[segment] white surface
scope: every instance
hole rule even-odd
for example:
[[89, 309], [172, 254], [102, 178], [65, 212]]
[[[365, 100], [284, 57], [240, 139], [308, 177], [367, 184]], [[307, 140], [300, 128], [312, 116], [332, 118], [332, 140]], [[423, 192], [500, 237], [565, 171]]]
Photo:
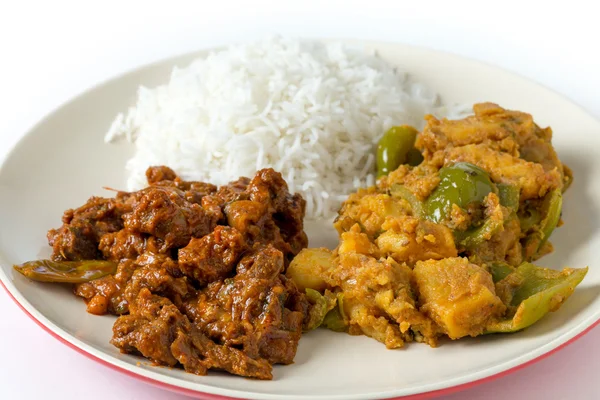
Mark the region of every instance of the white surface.
[[[375, 7], [376, 2], [369, 1], [370, 9], [343, 10], [338, 4], [318, 10], [306, 0], [289, 12], [283, 10], [283, 1], [273, 13], [280, 16], [266, 17], [266, 6], [258, 7], [260, 16], [221, 1], [212, 12], [202, 9], [169, 16], [167, 10], [144, 7], [145, 18], [135, 18], [131, 11], [134, 7], [116, 6], [103, 2], [102, 9], [86, 10], [72, 6], [61, 10], [55, 1], [46, 11], [39, 6], [21, 3], [18, 11], [0, 10], [0, 40], [3, 50], [0, 71], [0, 104], [6, 111], [0, 121], [1, 155], [33, 123], [54, 107], [84, 89], [114, 74], [149, 61], [214, 44], [277, 32], [309, 36], [356, 37], [407, 42], [451, 51], [483, 60], [512, 69], [555, 89], [581, 104], [596, 116], [600, 116], [600, 82], [596, 75], [600, 65], [600, 58], [594, 51], [600, 31], [592, 9], [570, 3], [574, 11], [521, 6], [517, 9], [507, 4], [486, 11], [480, 3], [476, 8], [484, 15], [481, 20], [464, 10], [455, 18], [447, 15], [448, 10], [457, 8], [457, 2], [438, 10], [422, 2], [411, 10], [394, 11], [388, 6]], [[5, 313], [0, 325], [0, 355], [3, 361], [0, 377], [0, 394], [2, 398], [73, 398], [92, 388], [91, 398], [175, 398], [175, 396], [140, 383], [97, 365], [63, 346], [29, 321], [3, 292], [0, 296], [0, 306]], [[453, 399], [536, 398], [594, 398], [600, 387], [596, 378], [600, 361], [600, 329], [596, 328], [580, 341], [539, 363], [515, 374], [456, 395]], [[12, 344], [18, 340], [29, 347], [22, 349]], [[308, 28], [306, 18], [313, 19], [313, 28]], [[543, 16], [533, 13], [542, 10]]]

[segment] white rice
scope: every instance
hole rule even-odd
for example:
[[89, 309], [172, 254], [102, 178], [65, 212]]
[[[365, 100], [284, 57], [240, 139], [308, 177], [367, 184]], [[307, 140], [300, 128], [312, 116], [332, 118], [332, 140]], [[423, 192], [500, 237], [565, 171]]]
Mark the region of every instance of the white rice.
[[357, 188], [375, 184], [375, 146], [382, 134], [394, 124], [408, 124], [421, 128], [424, 114], [433, 113], [438, 106], [437, 95], [373, 54], [337, 43], [327, 44], [274, 37], [252, 44], [235, 46], [194, 61], [189, 67], [173, 69], [169, 83], [152, 89], [140, 86], [136, 105], [116, 118], [106, 136], [107, 143], [122, 138], [135, 143], [136, 153], [126, 164], [129, 190], [136, 190], [146, 186], [145, 169], [152, 165], [166, 165], [172, 168], [184, 179], [205, 181], [220, 185], [244, 176], [252, 177], [259, 168], [271, 167], [282, 173], [291, 191], [301, 193], [307, 201], [307, 217], [313, 219], [333, 217], [348, 194]]

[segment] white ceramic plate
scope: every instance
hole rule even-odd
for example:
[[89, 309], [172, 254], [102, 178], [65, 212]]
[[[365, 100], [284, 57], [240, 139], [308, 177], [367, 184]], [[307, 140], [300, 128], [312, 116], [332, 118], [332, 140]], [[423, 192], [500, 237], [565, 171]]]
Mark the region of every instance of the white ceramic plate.
[[[446, 102], [472, 103], [491, 100], [505, 107], [531, 112], [539, 124], [555, 129], [554, 143], [561, 159], [574, 170], [575, 182], [566, 195], [563, 218], [567, 224], [555, 232], [552, 239], [557, 251], [539, 263], [556, 268], [591, 266], [587, 277], [563, 307], [526, 331], [517, 334], [490, 336], [444, 343], [436, 350], [420, 344], [410, 344], [405, 349], [392, 351], [372, 339], [318, 330], [303, 336], [293, 365], [275, 367], [273, 381], [250, 380], [219, 373], [197, 376], [179, 370], [152, 366], [140, 358], [121, 354], [109, 342], [114, 317], [87, 315], [83, 302], [72, 295], [68, 287], [34, 283], [13, 272], [12, 264], [48, 256], [50, 252], [45, 237], [47, 230], [60, 225], [60, 217], [65, 209], [79, 205], [92, 195], [109, 195], [102, 187], [124, 188], [124, 164], [132, 149], [125, 145], [104, 145], [103, 136], [114, 116], [133, 103], [139, 84], [151, 86], [166, 82], [173, 65], [183, 66], [203, 52], [168, 60], [127, 73], [83, 94], [54, 112], [32, 129], [8, 156], [0, 172], [0, 278], [9, 293], [33, 319], [55, 336], [93, 358], [127, 373], [180, 392], [213, 398], [222, 396], [269, 399], [359, 399], [407, 396], [433, 392], [440, 393], [516, 369], [562, 346], [591, 328], [600, 318], [600, 280], [599, 257], [591, 251], [600, 245], [599, 221], [600, 205], [600, 158], [596, 155], [600, 142], [600, 123], [577, 106], [548, 89], [497, 68], [447, 54], [396, 44], [362, 43], [440, 93]], [[311, 245], [321, 245], [323, 227], [308, 226]]]

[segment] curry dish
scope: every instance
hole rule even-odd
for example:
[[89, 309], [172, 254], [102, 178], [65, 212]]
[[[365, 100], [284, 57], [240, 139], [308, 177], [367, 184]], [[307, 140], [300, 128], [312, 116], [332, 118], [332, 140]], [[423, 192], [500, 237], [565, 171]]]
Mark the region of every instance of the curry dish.
[[588, 268], [557, 271], [530, 264], [553, 249], [547, 238], [561, 221], [562, 195], [573, 179], [570, 170], [560, 162], [551, 143], [552, 131], [538, 127], [529, 114], [505, 110], [493, 103], [475, 104], [474, 115], [461, 120], [439, 120], [429, 115], [422, 133], [406, 126], [394, 127], [381, 138], [377, 155], [379, 179], [376, 186], [350, 193], [333, 225], [339, 233], [339, 244], [336, 249], [309, 248], [303, 226], [305, 203], [300, 195], [290, 193], [281, 175], [270, 168], [259, 171], [252, 179], [243, 178], [219, 188], [208, 183], [183, 181], [169, 167], [152, 167], [147, 170], [148, 187], [135, 193], [118, 192], [114, 198], [92, 197], [84, 206], [64, 212], [62, 227], [48, 231], [48, 240], [53, 249], [52, 260], [36, 260], [14, 268], [33, 280], [73, 283], [74, 293], [86, 300], [88, 313], [117, 315], [111, 343], [123, 352], [141, 355], [160, 365], [182, 366], [186, 371], [202, 375], [212, 368], [257, 379], [272, 379], [272, 364], [292, 364], [302, 333], [320, 327], [374, 338], [392, 349], [414, 340], [436, 346], [443, 336], [453, 339], [491, 333], [520, 331], [561, 306], [586, 274]]
[[[561, 272], [534, 266], [530, 262], [551, 251], [553, 246], [547, 240], [560, 219], [563, 193], [572, 181], [571, 171], [560, 162], [551, 144], [552, 130], [539, 128], [528, 114], [503, 109], [495, 104], [485, 103], [474, 105], [475, 115], [458, 121], [441, 120], [428, 115], [426, 128], [420, 134], [409, 127], [396, 127], [387, 132], [380, 144], [379, 171], [382, 176], [377, 185], [350, 195], [340, 210], [335, 226], [340, 235], [340, 244], [333, 252], [326, 249], [306, 249], [296, 257], [287, 272], [301, 290], [308, 289], [327, 299], [330, 310], [323, 323], [331, 329], [366, 335], [382, 342], [389, 348], [402, 347], [405, 342], [416, 341], [436, 346], [439, 338], [444, 335], [453, 339], [495, 332], [514, 332], [533, 324], [549, 311], [557, 310], [587, 273], [587, 269], [566, 269]], [[417, 157], [410, 156], [417, 149]]]
[[220, 188], [205, 183], [181, 181], [168, 167], [154, 167], [147, 170], [148, 188], [134, 193], [119, 192], [115, 198], [92, 198], [79, 209], [65, 211], [61, 228], [48, 232], [48, 240], [53, 249], [52, 260], [27, 264], [29, 277], [59, 282], [65, 276], [75, 282], [74, 293], [86, 300], [88, 312], [95, 314], [114, 314], [119, 316], [114, 325], [112, 343], [123, 352], [139, 354], [161, 365], [182, 365], [186, 371], [202, 375], [213, 368], [248, 377], [270, 380], [272, 364], [289, 364], [293, 361], [304, 324], [309, 323], [308, 302], [291, 281], [282, 274], [292, 257], [308, 243], [303, 229], [304, 201], [299, 195], [291, 195], [279, 173], [269, 169], [259, 171], [252, 180], [244, 178]]

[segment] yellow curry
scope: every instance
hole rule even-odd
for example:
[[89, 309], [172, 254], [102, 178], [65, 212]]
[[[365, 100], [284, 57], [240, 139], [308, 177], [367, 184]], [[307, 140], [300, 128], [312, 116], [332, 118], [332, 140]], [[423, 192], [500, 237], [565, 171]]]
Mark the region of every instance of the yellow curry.
[[498, 332], [514, 332], [530, 326], [550, 311], [556, 311], [585, 276], [587, 269], [565, 269], [561, 272], [536, 266], [530, 263], [553, 250], [548, 238], [556, 226], [561, 224], [562, 196], [572, 180], [571, 170], [561, 163], [551, 143], [552, 130], [540, 128], [529, 114], [504, 109], [491, 102], [473, 106], [474, 114], [461, 120], [439, 120], [429, 115], [422, 133], [408, 126], [393, 127], [380, 140], [377, 157], [379, 178], [377, 185], [351, 194], [341, 208], [334, 224], [340, 239], [337, 249], [303, 249], [292, 262], [286, 272], [313, 305], [310, 329], [321, 326], [337, 331], [367, 335], [392, 348], [402, 347], [405, 342], [417, 341], [436, 346], [439, 338], [445, 335], [452, 339]]

